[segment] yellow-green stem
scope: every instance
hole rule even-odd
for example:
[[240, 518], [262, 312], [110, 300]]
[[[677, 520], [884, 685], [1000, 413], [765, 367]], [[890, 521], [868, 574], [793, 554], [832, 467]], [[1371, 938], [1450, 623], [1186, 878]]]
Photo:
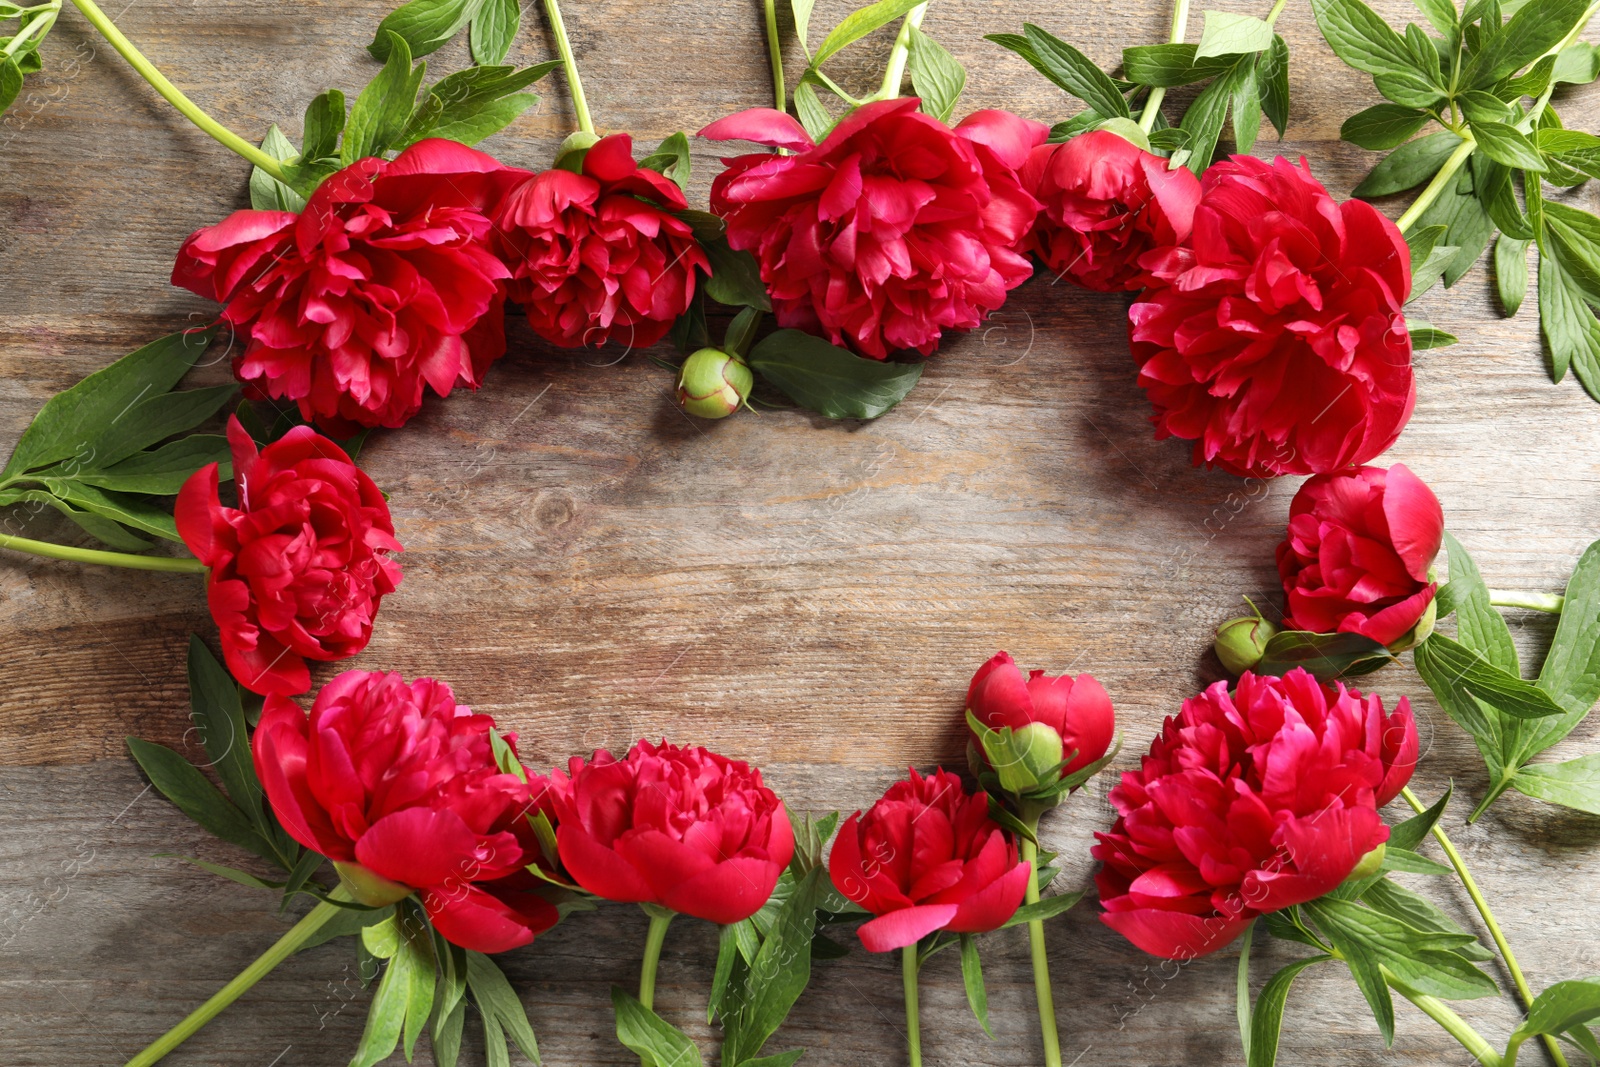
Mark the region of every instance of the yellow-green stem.
[[1436, 175], [1411, 206], [1397, 221], [1396, 225], [1402, 233], [1407, 231], [1437, 198], [1446, 186], [1455, 179], [1456, 174], [1476, 148], [1476, 143], [1469, 131], [1463, 131], [1463, 141], [1447, 160]]
[[[1158, 86], [1151, 89], [1141, 114], [1139, 125], [1147, 133], [1152, 129], [1167, 91], [1166, 87]], [[1169, 43], [1182, 43], [1185, 37], [1189, 8], [1189, 0], [1175, 0], [1172, 16], [1169, 37]]]
[[[1461, 856], [1444, 830], [1436, 822], [1431, 831], [1468, 894], [1498, 949], [1513, 980], [1524, 1008], [1531, 1007], [1534, 995], [1509, 944], [1480, 889]], [[1566, 1059], [1554, 1039], [1545, 1034], [1544, 1042], [1554, 1062], [1560, 1067], [1568, 1067]], [[1418, 797], [1407, 787], [1402, 790], [1402, 796], [1415, 812], [1420, 813], [1426, 809]]]
[[1565, 604], [1565, 596], [1558, 594], [1535, 593], [1489, 589], [1490, 604], [1494, 606], [1538, 611], [1553, 614], [1561, 614]]
[[[1027, 924], [1028, 928], [1034, 983], [1044, 1049], [1046, 1067], [1062, 1067], [1060, 1044], [1042, 920], [1034, 920]], [[1025, 894], [1025, 902], [1030, 904], [1039, 902], [1038, 849], [1035, 841], [1023, 837], [1020, 842], [1021, 858], [1029, 864], [1029, 877]], [[1037, 819], [1029, 825], [1030, 831], [1037, 833]]]
[[147, 556], [74, 547], [9, 535], [0, 534], [0, 547], [54, 559], [151, 571], [185, 573], [205, 573], [207, 566], [197, 559], [190, 557]]
[[[291, 955], [325, 924], [342, 910], [337, 904], [324, 901], [319, 903], [261, 956], [191, 1014], [128, 1062], [126, 1067], [148, 1067], [157, 1063]], [[350, 902], [352, 898], [341, 884], [328, 894], [330, 901]]]
[[42, 5], [49, 13], [43, 17], [38, 18], [21, 27], [0, 52], [0, 56], [15, 56], [27, 42], [36, 37], [41, 38], [51, 30], [58, 16], [61, 3], [57, 0], [54, 4]]
[[1389, 976], [1388, 984], [1430, 1017], [1461, 1044], [1484, 1067], [1501, 1067], [1502, 1061], [1498, 1052], [1463, 1019], [1442, 1001], [1434, 997], [1420, 993]]
[[913, 943], [902, 948], [902, 974], [907, 1027], [908, 1055], [910, 1067], [921, 1067], [922, 1060], [921, 1053], [918, 985], [919, 957], [920, 945]]
[[196, 126], [223, 145], [280, 181], [285, 177], [279, 161], [217, 122], [181, 92], [125, 37], [108, 16], [91, 0], [71, 0], [74, 4], [125, 60], [161, 95]]
[[880, 90], [874, 99], [883, 100], [899, 97], [903, 81], [912, 35], [920, 26], [926, 13], [927, 3], [922, 3], [910, 10], [905, 17], [891, 51]]
[[765, 25], [771, 69], [773, 78], [775, 109], [784, 113], [787, 109], [787, 96], [782, 54], [778, 30], [776, 6], [775, 0], [764, 0]]
[[566, 31], [557, 0], [544, 0], [545, 9], [557, 50], [568, 82], [576, 119], [583, 133], [594, 134], [594, 129], [576, 62]]

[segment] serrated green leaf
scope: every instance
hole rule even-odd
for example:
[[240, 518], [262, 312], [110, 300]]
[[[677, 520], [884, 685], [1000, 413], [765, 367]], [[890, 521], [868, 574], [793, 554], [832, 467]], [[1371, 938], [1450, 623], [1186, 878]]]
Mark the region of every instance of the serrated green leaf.
[[875, 419], [894, 407], [920, 379], [923, 365], [865, 359], [802, 331], [784, 328], [759, 341], [750, 352], [750, 367], [797, 403], [830, 418]]

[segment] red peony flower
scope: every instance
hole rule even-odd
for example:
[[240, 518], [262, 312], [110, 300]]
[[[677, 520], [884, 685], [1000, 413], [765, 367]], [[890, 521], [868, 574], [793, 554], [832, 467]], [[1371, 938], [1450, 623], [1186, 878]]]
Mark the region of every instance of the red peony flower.
[[[994, 731], [1009, 727], [1022, 742], [1026, 755], [1020, 768], [994, 768], [1005, 784], [1009, 774], [1026, 787], [1045, 787], [1103, 757], [1113, 740], [1115, 720], [1112, 702], [1104, 689], [1092, 675], [1049, 677], [1041, 670], [1030, 671], [1026, 680], [1008, 653], [1001, 651], [980, 667], [970, 683], [966, 706], [983, 725]], [[1070, 761], [1057, 768], [1070, 755]]]
[[513, 273], [508, 294], [524, 307], [530, 326], [542, 337], [562, 347], [599, 346], [612, 338], [631, 347], [647, 347], [659, 341], [693, 302], [698, 269], [710, 273], [709, 260], [694, 238], [691, 227], [673, 214], [688, 207], [680, 188], [665, 176], [634, 164], [630, 135], [622, 133], [602, 138], [585, 154], [581, 174], [557, 168], [530, 177], [514, 188], [495, 209], [496, 249]]
[[1357, 632], [1389, 646], [1403, 639], [1430, 612], [1437, 586], [1427, 573], [1440, 548], [1444, 526], [1443, 510], [1433, 492], [1402, 464], [1387, 469], [1372, 467], [1313, 477], [1303, 484], [1292, 502], [1286, 539], [1277, 549], [1278, 567], [1287, 600], [1287, 627], [1324, 633]]
[[1141, 149], [1115, 133], [1096, 129], [1063, 143], [1034, 147], [1020, 175], [1023, 185], [1043, 206], [1022, 250], [1035, 254], [1059, 276], [1088, 289], [1104, 292], [1140, 289], [1145, 283], [1139, 257], [1153, 249], [1177, 245], [1188, 238], [1201, 191], [1200, 182], [1186, 167], [1169, 168], [1167, 160]]
[[582, 888], [617, 902], [650, 903], [723, 925], [749, 918], [766, 903], [794, 852], [793, 830], [782, 802], [762, 782], [760, 772], [741, 761], [731, 760], [702, 748], [639, 742], [620, 761], [600, 750], [589, 763], [573, 757], [567, 773], [556, 770], [550, 775], [548, 806], [556, 814], [560, 864]]
[[984, 793], [967, 794], [957, 776], [941, 768], [925, 778], [912, 768], [909, 779], [894, 783], [866, 813], [856, 812], [841, 827], [830, 854], [829, 872], [834, 885], [844, 896], [878, 917], [860, 926], [859, 937], [869, 952], [884, 952], [911, 945], [933, 932], [976, 933], [996, 929], [1008, 921], [1022, 903], [1029, 877], [1030, 864], [1020, 860], [1017, 843], [988, 815], [988, 799]]
[[1396, 796], [1411, 777], [1418, 755], [1418, 735], [1406, 698], [1386, 715], [1379, 697], [1320, 683], [1299, 667], [1281, 678], [1243, 673], [1232, 696], [1223, 681], [1185, 702], [1179, 716], [1169, 717], [1138, 771], [1127, 771], [1108, 797], [1120, 815], [1109, 833], [1098, 833], [1093, 855], [1104, 863], [1096, 878], [1105, 922], [1146, 952], [1172, 959], [1188, 959], [1222, 949], [1258, 915], [1319, 898], [1345, 881], [1363, 857], [1389, 838], [1377, 810]]
[[221, 317], [238, 332], [245, 346], [233, 359], [234, 372], [252, 397], [294, 400], [303, 418], [341, 436], [359, 427], [401, 427], [420, 409], [426, 386], [445, 396], [458, 384], [477, 389], [487, 367], [505, 351], [501, 282], [510, 272], [485, 245], [491, 225], [485, 211], [504, 186], [527, 172], [505, 169], [491, 157], [451, 141], [431, 138], [408, 148], [392, 161], [364, 158], [324, 180], [301, 213], [243, 210], [190, 236], [179, 252], [172, 282], [227, 305]]
[[1047, 132], [1044, 126], [1001, 111], [977, 111], [953, 130], [920, 111], [914, 97], [867, 103], [842, 120], [818, 147], [794, 119], [771, 109], [751, 109], [710, 124], [699, 135], [716, 140], [742, 139], [796, 150], [794, 155], [753, 154], [731, 159], [712, 185], [711, 209], [726, 220], [730, 246], [754, 253], [780, 325], [819, 333], [868, 357], [883, 359], [896, 350], [934, 351], [944, 329], [971, 330], [1032, 272], [1018, 248], [1039, 207], [1014, 174]]
[[378, 906], [417, 893], [435, 928], [451, 942], [474, 951], [499, 952], [528, 943], [559, 920], [556, 908], [528, 887], [525, 865], [543, 860], [525, 817], [533, 803], [528, 782], [499, 769], [490, 743], [493, 719], [456, 704], [449, 686], [426, 677], [408, 685], [399, 675], [347, 670], [319, 691], [308, 716], [289, 698], [268, 696], [252, 744], [255, 769], [276, 817], [294, 840], [331, 858], [358, 900]]
[[191, 553], [208, 567], [208, 605], [219, 627], [227, 669], [248, 689], [263, 694], [294, 695], [311, 688], [306, 660], [331, 661], [351, 657], [367, 646], [381, 598], [399, 585], [402, 570], [388, 554], [401, 550], [383, 494], [338, 445], [305, 426], [296, 427], [260, 451], [235, 416], [227, 425], [240, 507], [228, 508], [220, 503], [217, 463], [209, 464], [189, 477], [178, 494], [175, 511], [177, 529]]
[[1188, 244], [1152, 253], [1141, 261], [1153, 277], [1130, 311], [1130, 338], [1141, 384], [1154, 404], [1158, 439], [1173, 436], [1195, 440], [1194, 459], [1242, 475], [1326, 473], [1368, 461], [1394, 443], [1416, 404], [1410, 341], [1402, 310], [1412, 285], [1408, 246], [1395, 225], [1363, 201], [1335, 202], [1302, 161], [1299, 167], [1280, 157], [1271, 164], [1243, 155], [1208, 168]]

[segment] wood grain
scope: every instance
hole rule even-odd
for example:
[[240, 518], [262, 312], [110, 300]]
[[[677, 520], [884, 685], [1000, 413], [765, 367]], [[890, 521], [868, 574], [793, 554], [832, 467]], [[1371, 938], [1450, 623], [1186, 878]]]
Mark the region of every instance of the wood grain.
[[[1125, 347], [1121, 303], [1041, 279], [1026, 284], [982, 330], [947, 344], [903, 406], [872, 424], [837, 424], [787, 411], [693, 424], [669, 404], [670, 377], [639, 354], [553, 352], [514, 320], [512, 349], [480, 393], [432, 403], [406, 431], [374, 435], [363, 462], [391, 495], [407, 574], [358, 666], [434, 675], [520, 733], [531, 764], [664, 733], [759, 762], [795, 808], [852, 808], [869, 802], [906, 764], [961, 763], [960, 701], [970, 672], [999, 646], [1030, 666], [1095, 673], [1115, 697], [1130, 766], [1163, 717], [1216, 674], [1208, 632], [1248, 595], [1273, 604], [1273, 554], [1293, 488], [1191, 469], [1185, 445], [1153, 440]], [[182, 650], [189, 632], [211, 633], [198, 581], [8, 557], [0, 561], [0, 984], [0, 1061], [12, 1067], [119, 1064], [267, 947], [286, 924], [269, 900], [156, 853], [239, 860], [149, 791], [123, 753], [124, 734], [187, 745]], [[69, 12], [44, 48], [46, 66], [0, 129], [0, 441], [12, 441], [46, 397], [148, 339], [209, 317], [215, 309], [166, 282], [181, 238], [244, 203], [245, 167], [175, 115]], [[1600, 406], [1545, 375], [1532, 313], [1502, 321], [1482, 267], [1418, 308], [1463, 343], [1418, 355], [1418, 411], [1388, 460], [1408, 463], [1442, 498], [1451, 528], [1496, 587], [1556, 590], [1600, 525]], [[247, 136], [275, 121], [297, 134], [304, 101], [328, 85], [356, 89], [376, 70], [362, 49], [388, 4], [137, 1], [114, 16], [178, 85]], [[596, 121], [648, 143], [769, 100], [758, 3], [671, 4], [605, 0], [567, 11]], [[1140, 954], [1100, 925], [1086, 905], [1049, 929], [1067, 1058], [1081, 1065], [1239, 1063], [1231, 951], [1175, 970]], [[1535, 984], [1600, 972], [1600, 822], [1510, 796], [1460, 839]], [[323, 1065], [343, 1062], [358, 1037], [365, 1003], [347, 942], [295, 958], [168, 1061], [174, 1064]], [[1162, 4], [938, 1], [924, 25], [973, 72], [963, 109], [998, 105], [1053, 121], [1078, 107], [980, 35], [1036, 22], [1080, 43], [1099, 62], [1165, 34]], [[610, 1035], [606, 988], [634, 982], [644, 918], [620, 907], [569, 923], [506, 961], [552, 1064], [627, 1064]], [[1040, 1061], [1024, 936], [1015, 930], [984, 940], [995, 1041], [986, 1040], [966, 1009], [954, 958], [931, 963], [924, 979], [925, 1040], [931, 1064], [1025, 1065]], [[816, 1065], [894, 1064], [903, 1054], [894, 961], [860, 953], [822, 967], [774, 1048], [808, 1045]], [[1462, 1052], [1405, 1004], [1394, 1050], [1385, 1050], [1347, 974], [1332, 967], [1307, 973], [1291, 998], [1283, 1064], [1460, 1064]], [[1350, 189], [1375, 157], [1336, 140], [1340, 120], [1377, 97], [1322, 46], [1305, 4], [1293, 4], [1279, 22], [1293, 52], [1290, 136], [1257, 152], [1303, 154], [1336, 193]], [[1485, 776], [1471, 748], [1406, 666], [1375, 675], [1370, 687], [1415, 701], [1427, 740], [1419, 790], [1482, 793]], [[710, 927], [683, 921], [668, 940], [659, 1005], [712, 1050], [702, 1011], [716, 942]], [[1069, 888], [1088, 882], [1091, 832], [1109, 822], [1105, 777], [1046, 822], [1046, 845], [1061, 849]], [[543, 104], [486, 147], [523, 166], [544, 166], [572, 121], [556, 77]], [[888, 41], [875, 38], [837, 60], [839, 78], [860, 89], [875, 84]], [[1497, 1041], [1518, 1015], [1504, 998], [1463, 1007]], [[513, 55], [525, 64], [552, 54], [533, 7]], [[1570, 126], [1594, 128], [1600, 92], [1558, 96]], [[691, 200], [702, 205], [720, 150], [696, 141]], [[1550, 640], [1547, 620], [1512, 619], [1530, 656]], [[1600, 727], [1585, 722], [1554, 756], [1595, 749]], [[28, 535], [73, 540], [71, 528], [22, 516]], [[844, 0], [821, 0], [814, 37], [849, 9]], [[1473, 925], [1462, 893], [1436, 884], [1453, 914]], [[465, 62], [458, 44], [432, 60], [441, 72]], [[1391, 0], [1379, 9], [1397, 23], [1410, 9]], [[1289, 958], [1275, 945], [1255, 966]]]

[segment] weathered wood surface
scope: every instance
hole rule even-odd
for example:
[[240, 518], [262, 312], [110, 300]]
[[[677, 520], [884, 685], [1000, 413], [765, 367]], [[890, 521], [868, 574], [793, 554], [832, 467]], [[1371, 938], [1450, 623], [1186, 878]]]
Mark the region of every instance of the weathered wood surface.
[[[407, 573], [358, 665], [447, 678], [462, 698], [519, 731], [530, 763], [665, 733], [759, 762], [794, 807], [848, 809], [866, 803], [906, 765], [961, 760], [960, 702], [969, 673], [998, 646], [1028, 665], [1095, 673], [1115, 697], [1131, 765], [1163, 716], [1216, 674], [1207, 635], [1248, 593], [1273, 604], [1273, 552], [1293, 489], [1192, 470], [1183, 444], [1153, 442], [1124, 344], [1120, 303], [1039, 278], [1023, 287], [983, 331], [948, 344], [903, 407], [871, 425], [840, 425], [786, 412], [693, 425], [669, 405], [669, 376], [639, 355], [553, 353], [522, 328], [483, 392], [434, 403], [406, 431], [374, 437], [363, 460], [392, 497]], [[124, 753], [124, 734], [185, 744], [184, 640], [210, 629], [198, 581], [6, 557], [0, 566], [0, 1062], [12, 1067], [118, 1064], [234, 974], [286, 926], [266, 898], [155, 853], [239, 860], [147, 789]], [[149, 338], [210, 316], [213, 307], [167, 284], [172, 255], [187, 232], [245, 204], [243, 165], [173, 114], [70, 10], [44, 49], [48, 68], [0, 126], [0, 440], [11, 442], [45, 397]], [[1501, 321], [1483, 268], [1421, 302], [1422, 315], [1462, 336], [1460, 346], [1418, 356], [1420, 405], [1390, 459], [1407, 463], [1438, 491], [1453, 529], [1497, 587], [1556, 590], [1600, 525], [1600, 406], [1544, 375], [1532, 315]], [[276, 120], [296, 134], [303, 102], [325, 86], [359, 87], [376, 68], [361, 50], [388, 4], [143, 1], [119, 13], [120, 22], [179, 85], [249, 136]], [[648, 143], [769, 98], [757, 3], [618, 3], [575, 4], [568, 13], [597, 121]], [[1049, 929], [1068, 1060], [1082, 1064], [1237, 1064], [1232, 951], [1180, 968], [1159, 966], [1099, 925], [1086, 905]], [[1536, 984], [1600, 972], [1600, 822], [1510, 796], [1460, 840]], [[287, 964], [168, 1062], [286, 1067], [343, 1063], [358, 1037], [364, 1002], [348, 942], [315, 949]], [[627, 1064], [610, 1035], [607, 987], [633, 982], [644, 919], [619, 907], [569, 924], [506, 960], [552, 1064]], [[1035, 21], [1081, 43], [1098, 61], [1165, 33], [1164, 4], [937, 1], [925, 25], [973, 70], [965, 107], [1001, 106], [1053, 120], [1077, 107], [980, 36]], [[903, 1035], [893, 961], [860, 954], [822, 967], [774, 1048], [809, 1045], [808, 1063], [853, 1066], [897, 1062]], [[1024, 936], [1017, 930], [984, 939], [995, 1041], [985, 1039], [966, 1009], [953, 956], [928, 967], [924, 1011], [929, 1064], [1040, 1062]], [[1387, 1052], [1347, 974], [1332, 967], [1308, 973], [1291, 998], [1284, 1064], [1461, 1064], [1462, 1052], [1407, 1004]], [[1293, 49], [1290, 154], [1305, 153], [1333, 190], [1348, 191], [1372, 157], [1335, 140], [1341, 119], [1376, 96], [1322, 46], [1303, 3], [1279, 22]], [[1388, 668], [1370, 686], [1417, 702], [1427, 745], [1420, 790], [1484, 788], [1476, 755], [1407, 668]], [[658, 1006], [713, 1048], [702, 1017], [715, 943], [710, 927], [682, 921], [669, 937]], [[1072, 887], [1088, 882], [1090, 832], [1110, 821], [1104, 777], [1045, 825]], [[521, 165], [544, 165], [571, 121], [555, 78], [541, 106], [486, 147]], [[1488, 1035], [1503, 1036], [1517, 1015], [1506, 1000], [1464, 1006]], [[514, 57], [528, 63], [552, 54], [532, 7]], [[878, 41], [839, 61], [865, 87], [888, 46]], [[696, 143], [693, 198], [703, 204], [717, 150]], [[1563, 101], [1571, 124], [1594, 128], [1600, 94]], [[1587, 722], [1554, 755], [1594, 750], [1600, 727]], [[1512, 620], [1527, 650], [1549, 641], [1543, 619]], [[823, 0], [812, 26], [829, 27], [847, 5]], [[73, 538], [73, 531], [35, 518], [31, 536]], [[1450, 909], [1471, 925], [1462, 892], [1444, 888]], [[464, 61], [458, 45], [434, 60], [438, 70]]]

